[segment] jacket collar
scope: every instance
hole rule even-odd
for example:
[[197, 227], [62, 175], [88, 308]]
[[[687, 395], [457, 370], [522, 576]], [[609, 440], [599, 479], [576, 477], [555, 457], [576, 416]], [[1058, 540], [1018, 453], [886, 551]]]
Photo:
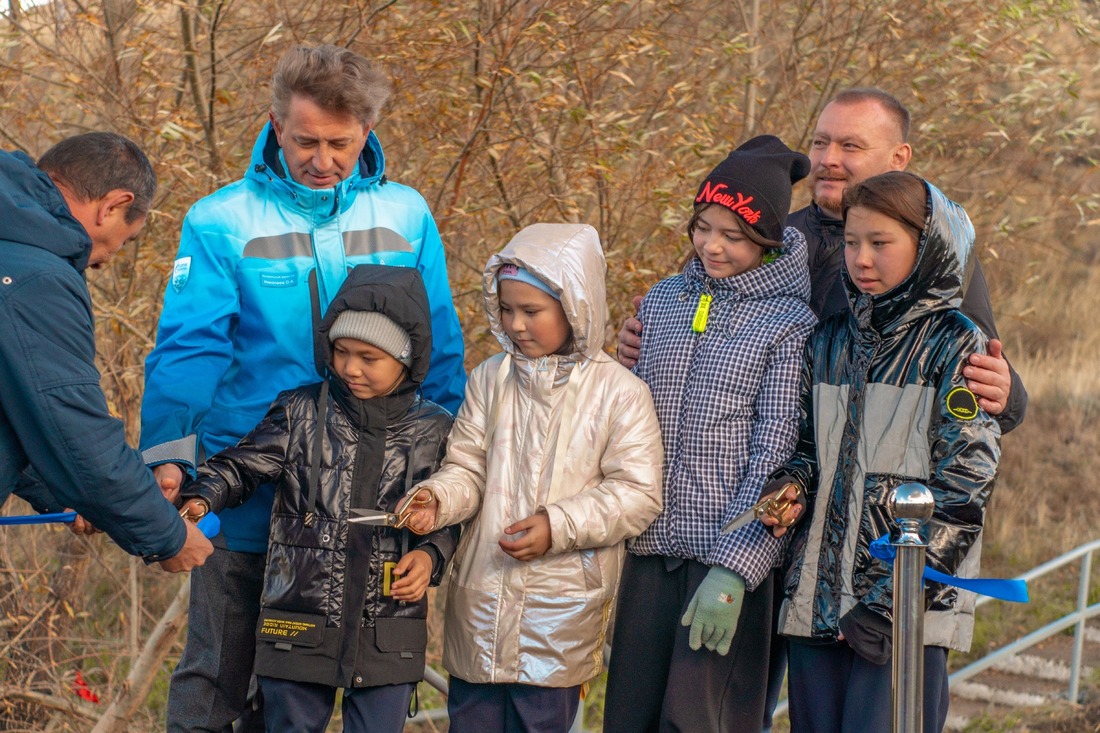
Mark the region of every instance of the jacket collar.
[[371, 427], [384, 428], [405, 415], [417, 400], [417, 386], [406, 379], [395, 391], [387, 395], [366, 400], [357, 398], [343, 380], [333, 372], [328, 377], [333, 398], [347, 418], [357, 429], [362, 430]]
[[81, 223], [76, 220], [60, 191], [46, 173], [37, 168], [33, 161], [25, 153], [0, 151], [0, 213], [0, 240], [45, 250], [69, 262], [80, 273], [86, 268], [92, 245], [91, 239]]
[[809, 224], [812, 229], [818, 233], [821, 238], [828, 241], [832, 241], [838, 238], [842, 239], [844, 231], [844, 223], [842, 219], [832, 217], [826, 213], [815, 203], [811, 202], [808, 207], [807, 218]]
[[355, 172], [332, 188], [324, 189], [312, 189], [296, 182], [287, 173], [284, 159], [272, 123], [268, 121], [255, 142], [249, 167], [246, 171], [245, 178], [257, 181], [264, 185], [270, 185], [279, 194], [291, 200], [298, 207], [312, 211], [323, 211], [329, 208], [331, 216], [347, 210], [351, 205], [353, 192], [385, 183], [385, 159], [380, 142], [373, 130], [369, 133]]

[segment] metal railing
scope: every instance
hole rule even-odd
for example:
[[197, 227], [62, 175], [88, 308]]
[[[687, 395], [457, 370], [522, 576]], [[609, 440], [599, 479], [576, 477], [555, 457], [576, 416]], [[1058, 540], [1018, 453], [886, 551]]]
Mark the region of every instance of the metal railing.
[[[1100, 614], [1100, 603], [1088, 605], [1093, 554], [1100, 550], [1100, 540], [1094, 540], [1047, 562], [1017, 577], [1030, 582], [1078, 560], [1080, 565], [1076, 606], [1074, 611], [958, 670], [949, 677], [949, 684], [954, 685], [971, 678], [1001, 661], [1033, 646], [1075, 625], [1073, 650], [1070, 667], [1070, 676], [1067, 700], [1079, 702], [1080, 681], [1086, 622]], [[995, 599], [980, 597], [976, 603], [976, 608]]]
[[[1086, 622], [1100, 615], [1100, 603], [1088, 604], [1093, 555], [1100, 550], [1100, 540], [1092, 540], [1015, 578], [1030, 582], [1080, 560], [1076, 606], [1074, 611], [973, 662], [949, 676], [949, 686], [953, 687], [1008, 658], [1028, 649], [1049, 638], [1071, 627], [1075, 627], [1067, 700], [1080, 702], [1080, 683]], [[775, 717], [786, 714], [788, 709], [787, 699], [782, 699], [776, 709]], [[975, 609], [997, 599], [982, 596], [977, 598]]]

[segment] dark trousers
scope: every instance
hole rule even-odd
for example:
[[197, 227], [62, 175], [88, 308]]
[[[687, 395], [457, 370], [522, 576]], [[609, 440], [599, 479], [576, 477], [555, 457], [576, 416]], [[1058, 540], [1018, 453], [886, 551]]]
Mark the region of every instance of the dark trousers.
[[[260, 676], [259, 683], [265, 699], [264, 718], [268, 730], [301, 733], [325, 733], [333, 711], [337, 688], [332, 686], [292, 681]], [[344, 689], [342, 703], [343, 733], [402, 733], [415, 683], [403, 684]]]
[[452, 675], [450, 679], [448, 697], [449, 733], [568, 733], [580, 704], [580, 685], [564, 688], [550, 688], [519, 684], [483, 684], [467, 682]]
[[[249, 716], [248, 692], [255, 654], [256, 628], [264, 573], [265, 555], [235, 552], [216, 547], [204, 565], [192, 570], [187, 639], [182, 656], [171, 678], [167, 706], [167, 733], [263, 733], [263, 721], [257, 716]], [[232, 723], [241, 716], [245, 716], [235, 727]]]
[[778, 633], [779, 610], [784, 599], [784, 586], [782, 573], [778, 573], [774, 587], [773, 610], [773, 622], [764, 717], [761, 729], [763, 733], [770, 733], [773, 723], [773, 715], [778, 704], [787, 670], [787, 663], [788, 645], [787, 638]]
[[[892, 727], [892, 660], [883, 665], [875, 665], [856, 654], [845, 642], [822, 645], [810, 645], [791, 640], [789, 647], [789, 670], [788, 685], [790, 708], [791, 733], [850, 733], [858, 731], [890, 731]], [[940, 733], [946, 721], [949, 699], [945, 648], [926, 646], [924, 650], [924, 733]]]
[[773, 578], [770, 574], [756, 590], [746, 593], [731, 650], [725, 657], [704, 647], [693, 652], [688, 645], [689, 628], [679, 622], [689, 602], [710, 568], [703, 563], [656, 556], [641, 557], [628, 554], [621, 583], [605, 702], [604, 733], [699, 733], [706, 730], [727, 733], [759, 733], [763, 713], [772, 622]]

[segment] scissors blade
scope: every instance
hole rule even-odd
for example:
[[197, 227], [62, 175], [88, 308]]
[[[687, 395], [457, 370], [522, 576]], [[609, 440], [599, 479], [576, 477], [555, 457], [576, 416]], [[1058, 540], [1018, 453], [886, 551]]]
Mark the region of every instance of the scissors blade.
[[364, 524], [378, 526], [394, 527], [398, 525], [400, 519], [398, 515], [393, 513], [377, 510], [356, 509], [354, 508], [349, 511], [354, 516], [350, 516], [348, 520], [351, 523]]
[[[801, 491], [797, 484], [787, 483], [782, 487], [759, 500], [754, 506], [745, 511], [723, 526], [721, 533], [726, 534], [741, 528], [766, 514], [780, 520], [780, 526], [787, 527], [795, 520], [783, 521], [784, 514], [796, 501]], [[785, 493], [792, 485], [795, 489], [796, 500], [786, 498]]]
[[760, 516], [759, 507], [754, 505], [724, 525], [721, 530], [721, 534], [727, 534], [737, 530], [749, 524]]

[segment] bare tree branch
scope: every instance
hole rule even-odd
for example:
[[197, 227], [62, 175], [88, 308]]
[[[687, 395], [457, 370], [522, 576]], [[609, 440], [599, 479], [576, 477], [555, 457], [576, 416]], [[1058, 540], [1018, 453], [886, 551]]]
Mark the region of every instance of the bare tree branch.
[[94, 727], [91, 733], [125, 733], [135, 712], [144, 702], [166, 657], [175, 643], [186, 622], [188, 603], [190, 596], [190, 577], [186, 577], [175, 597], [147, 639], [140, 654], [134, 661], [131, 670], [122, 687], [115, 695], [107, 709]]

